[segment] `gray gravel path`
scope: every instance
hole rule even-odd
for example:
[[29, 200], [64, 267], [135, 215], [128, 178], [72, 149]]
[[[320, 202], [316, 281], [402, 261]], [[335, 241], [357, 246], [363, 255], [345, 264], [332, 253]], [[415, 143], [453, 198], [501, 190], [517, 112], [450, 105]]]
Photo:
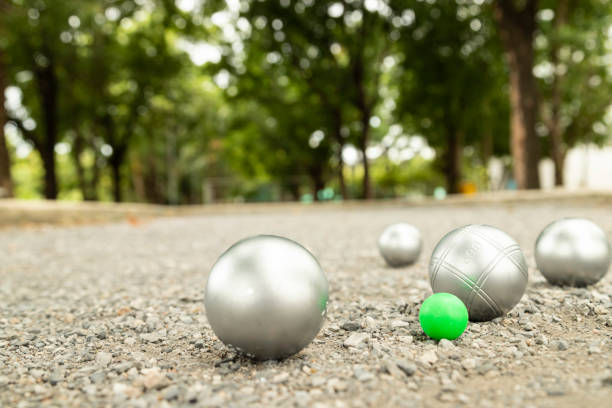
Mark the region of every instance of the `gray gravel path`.
[[[284, 406], [340, 407], [519, 406], [605, 406], [612, 397], [612, 272], [600, 284], [584, 289], [550, 287], [534, 268], [533, 245], [538, 233], [548, 222], [563, 216], [587, 216], [600, 224], [612, 239], [612, 209], [596, 205], [564, 206], [529, 204], [416, 208], [298, 208], [258, 214], [217, 215], [161, 219], [142, 224], [115, 224], [99, 226], [0, 231], [0, 406], [196, 406], [211, 407]], [[235, 356], [216, 339], [206, 321], [202, 295], [207, 273], [219, 254], [239, 238], [258, 233], [274, 233], [298, 240], [318, 257], [330, 280], [329, 320], [313, 343], [299, 354], [281, 362], [255, 363]], [[426, 268], [433, 246], [448, 230], [469, 223], [487, 223], [502, 228], [522, 245], [530, 267], [530, 283], [522, 302], [507, 316], [487, 323], [471, 324], [460, 340], [436, 343], [423, 336], [417, 320], [418, 306], [430, 293]], [[416, 266], [389, 270], [377, 253], [375, 241], [386, 225], [398, 221], [411, 222], [422, 230], [426, 246]]]

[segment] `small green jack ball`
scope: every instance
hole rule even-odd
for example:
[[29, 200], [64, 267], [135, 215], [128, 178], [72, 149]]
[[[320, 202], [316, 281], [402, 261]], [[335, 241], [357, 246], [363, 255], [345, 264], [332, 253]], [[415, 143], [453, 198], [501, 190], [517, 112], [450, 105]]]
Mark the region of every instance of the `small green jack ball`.
[[437, 340], [444, 339], [453, 340], [459, 337], [465, 331], [468, 321], [468, 312], [466, 307], [462, 301], [455, 295], [448, 293], [436, 293], [427, 298], [423, 303], [419, 312], [419, 318], [421, 326], [426, 334], [431, 338]]

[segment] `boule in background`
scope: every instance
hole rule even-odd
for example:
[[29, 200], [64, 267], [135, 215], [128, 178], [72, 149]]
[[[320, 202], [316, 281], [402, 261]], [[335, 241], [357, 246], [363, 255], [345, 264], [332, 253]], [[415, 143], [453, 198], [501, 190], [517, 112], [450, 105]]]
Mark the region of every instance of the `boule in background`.
[[553, 222], [543, 229], [536, 242], [535, 249], [535, 258], [537, 266], [549, 283], [558, 285], [583, 286], [594, 284], [603, 278], [609, 268], [612, 255], [612, 249], [604, 231], [596, 224], [588, 219], [580, 218], [567, 218]]
[[442, 238], [433, 251], [429, 267], [430, 284], [434, 293], [444, 292], [453, 294], [461, 299], [467, 307], [470, 321], [487, 321], [506, 314], [519, 302], [525, 291], [528, 280], [528, 270], [525, 258], [518, 243], [504, 232], [494, 227], [486, 225], [468, 225], [449, 232]]
[[415, 227], [406, 223], [396, 223], [387, 227], [380, 236], [378, 240], [378, 244], [379, 252], [389, 266], [394, 267], [399, 267], [409, 265], [417, 261], [422, 248], [422, 240], [420, 231]]
[[211, 270], [205, 290], [205, 302], [207, 317], [212, 329], [223, 343], [257, 360], [280, 359], [295, 354], [310, 343], [322, 327], [326, 314], [328, 295], [328, 281], [317, 260], [309, 251], [296, 242], [279, 236], [259, 235], [239, 241], [221, 255]]

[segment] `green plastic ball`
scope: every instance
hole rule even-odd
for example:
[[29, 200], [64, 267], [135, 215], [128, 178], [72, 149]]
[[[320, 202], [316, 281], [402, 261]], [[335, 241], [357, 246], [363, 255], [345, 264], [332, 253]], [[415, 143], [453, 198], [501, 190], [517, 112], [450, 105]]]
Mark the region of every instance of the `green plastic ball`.
[[426, 334], [431, 338], [437, 340], [444, 339], [453, 340], [459, 337], [465, 331], [468, 321], [468, 312], [466, 307], [462, 301], [455, 295], [448, 293], [436, 293], [427, 298], [423, 303], [419, 312], [419, 318], [421, 326]]

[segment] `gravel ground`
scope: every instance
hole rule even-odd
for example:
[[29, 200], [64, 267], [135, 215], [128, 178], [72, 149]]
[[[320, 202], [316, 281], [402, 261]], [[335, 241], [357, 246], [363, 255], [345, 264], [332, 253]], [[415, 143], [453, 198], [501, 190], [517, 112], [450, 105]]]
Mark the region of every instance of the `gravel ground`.
[[[200, 406], [223, 407], [270, 406], [354, 407], [507, 406], [604, 406], [612, 397], [612, 272], [597, 285], [583, 289], [551, 287], [535, 269], [533, 246], [538, 233], [548, 222], [563, 216], [585, 216], [597, 221], [612, 238], [612, 210], [601, 205], [530, 204], [403, 208], [368, 207], [334, 208], [299, 207], [267, 213], [168, 218], [145, 223], [129, 223], [67, 228], [7, 229], [0, 231], [0, 406]], [[331, 282], [328, 321], [312, 344], [287, 360], [258, 363], [233, 355], [214, 335], [207, 321], [202, 299], [207, 273], [219, 254], [239, 238], [258, 233], [272, 233], [287, 236], [307, 246], [318, 257]], [[470, 223], [486, 223], [500, 227], [520, 242], [530, 266], [529, 287], [521, 302], [506, 316], [487, 323], [471, 323], [463, 336], [452, 342], [427, 340], [416, 319], [420, 303], [430, 294], [426, 268], [434, 245], [450, 229]], [[425, 246], [417, 265], [399, 269], [388, 269], [377, 253], [376, 240], [386, 225], [398, 221], [411, 222], [422, 230]]]

